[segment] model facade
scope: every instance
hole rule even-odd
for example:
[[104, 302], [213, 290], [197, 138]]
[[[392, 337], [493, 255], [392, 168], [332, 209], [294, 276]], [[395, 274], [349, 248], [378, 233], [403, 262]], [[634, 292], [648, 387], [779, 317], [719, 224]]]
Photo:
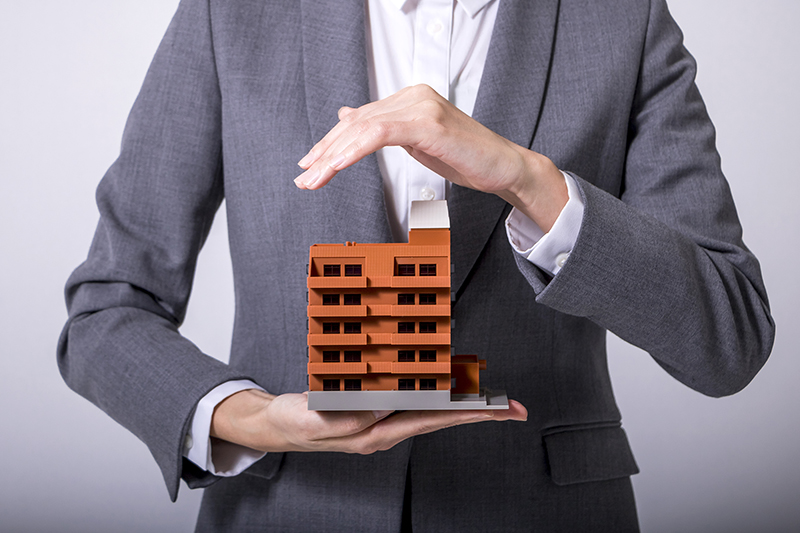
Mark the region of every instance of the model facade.
[[485, 362], [474, 355], [455, 355], [451, 348], [450, 235], [446, 201], [420, 201], [412, 203], [408, 243], [361, 244], [348, 242], [344, 244], [318, 244], [311, 246], [308, 277], [308, 340], [309, 410], [506, 409], [508, 405], [504, 392], [480, 389], [480, 370], [485, 369]]

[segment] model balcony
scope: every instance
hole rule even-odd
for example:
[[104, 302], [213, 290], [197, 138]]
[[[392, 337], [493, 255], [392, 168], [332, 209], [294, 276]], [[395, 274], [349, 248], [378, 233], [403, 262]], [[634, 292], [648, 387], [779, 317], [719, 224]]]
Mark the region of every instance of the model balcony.
[[449, 374], [451, 370], [450, 362], [404, 362], [376, 361], [372, 362], [337, 363], [313, 362], [308, 362], [308, 373], [312, 375], [340, 375], [391, 374], [408, 375], [415, 374], [420, 375]]
[[354, 346], [359, 345], [363, 346], [368, 344], [368, 337], [366, 333], [358, 334], [336, 334], [323, 333], [319, 334], [308, 334], [308, 346]]
[[307, 286], [309, 289], [350, 288], [366, 288], [368, 285], [368, 278], [365, 276], [341, 277], [336, 276], [332, 277], [322, 277], [315, 276], [307, 278]]
[[450, 316], [451, 308], [450, 304], [442, 305], [397, 305], [386, 304], [382, 305], [308, 305], [308, 316], [312, 318], [341, 317], [429, 317]]
[[369, 315], [368, 306], [362, 305], [308, 305], [308, 317], [315, 317], [323, 318], [328, 317], [365, 317]]

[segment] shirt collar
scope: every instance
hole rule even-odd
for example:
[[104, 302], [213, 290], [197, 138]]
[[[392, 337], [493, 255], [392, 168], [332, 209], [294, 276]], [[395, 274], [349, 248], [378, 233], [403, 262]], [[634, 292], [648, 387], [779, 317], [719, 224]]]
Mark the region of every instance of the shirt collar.
[[[457, 4], [472, 18], [482, 9], [493, 0], [457, 0]], [[409, 0], [385, 0], [395, 8], [399, 10], [402, 9]]]
[[458, 0], [458, 3], [471, 18], [474, 18], [479, 11], [483, 9], [483, 8], [493, 0]]

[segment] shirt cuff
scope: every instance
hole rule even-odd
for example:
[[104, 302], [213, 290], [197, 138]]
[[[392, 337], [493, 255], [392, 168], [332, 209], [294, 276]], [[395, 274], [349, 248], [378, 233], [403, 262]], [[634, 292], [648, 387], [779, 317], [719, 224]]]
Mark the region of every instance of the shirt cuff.
[[513, 249], [539, 268], [555, 276], [566, 262], [576, 242], [582, 221], [585, 206], [574, 179], [562, 171], [566, 184], [569, 198], [550, 231], [546, 233], [534, 222], [515, 208], [511, 212], [505, 222], [507, 237]]
[[223, 383], [213, 389], [200, 400], [195, 410], [189, 431], [185, 438], [184, 445], [184, 456], [201, 468], [217, 476], [228, 477], [238, 475], [265, 455], [266, 453], [243, 446], [218, 439], [213, 439], [213, 457], [212, 453], [212, 441], [210, 437], [210, 427], [212, 415], [217, 405], [229, 396], [247, 389], [255, 389], [267, 392], [250, 380], [236, 380]]

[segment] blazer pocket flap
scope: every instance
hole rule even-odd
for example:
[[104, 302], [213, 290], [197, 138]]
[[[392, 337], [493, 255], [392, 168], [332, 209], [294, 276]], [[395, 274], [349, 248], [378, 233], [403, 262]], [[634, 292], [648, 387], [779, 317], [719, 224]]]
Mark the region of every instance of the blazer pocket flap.
[[606, 480], [630, 476], [639, 472], [624, 430], [618, 426], [613, 427], [600, 427], [560, 430], [543, 436], [551, 477], [555, 484], [559, 485]]
[[280, 469], [283, 462], [284, 454], [283, 452], [269, 452], [261, 459], [246, 469], [243, 473], [266, 479], [272, 479]]

